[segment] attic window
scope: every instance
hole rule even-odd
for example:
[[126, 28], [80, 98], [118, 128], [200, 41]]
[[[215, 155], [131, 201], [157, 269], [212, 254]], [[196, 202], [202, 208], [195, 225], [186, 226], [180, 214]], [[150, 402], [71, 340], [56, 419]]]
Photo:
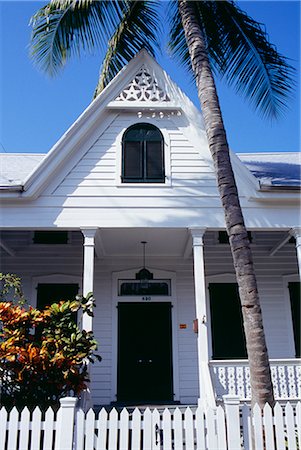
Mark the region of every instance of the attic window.
[[[225, 231], [219, 231], [218, 234], [218, 242], [221, 244], [229, 244], [229, 237], [227, 232]], [[251, 233], [252, 232], [248, 231], [248, 237], [251, 244], [253, 239], [253, 238]]]
[[68, 242], [68, 232], [66, 231], [35, 231], [34, 234], [33, 240], [34, 244], [67, 244]]
[[150, 124], [142, 123], [133, 126], [127, 129], [123, 137], [122, 146], [122, 182], [131, 183], [165, 183], [164, 157], [164, 142], [163, 137], [159, 129]]

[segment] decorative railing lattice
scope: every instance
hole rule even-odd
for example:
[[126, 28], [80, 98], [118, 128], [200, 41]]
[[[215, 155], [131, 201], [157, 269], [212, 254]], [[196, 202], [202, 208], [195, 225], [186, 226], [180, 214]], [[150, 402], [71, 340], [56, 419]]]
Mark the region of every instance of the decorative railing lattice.
[[[221, 399], [224, 394], [238, 395], [243, 400], [249, 401], [251, 398], [250, 373], [247, 360], [212, 360], [210, 363], [210, 370], [214, 389], [217, 399]], [[301, 400], [301, 360], [297, 359], [291, 359], [289, 360], [270, 360], [272, 378], [274, 389], [275, 400]]]

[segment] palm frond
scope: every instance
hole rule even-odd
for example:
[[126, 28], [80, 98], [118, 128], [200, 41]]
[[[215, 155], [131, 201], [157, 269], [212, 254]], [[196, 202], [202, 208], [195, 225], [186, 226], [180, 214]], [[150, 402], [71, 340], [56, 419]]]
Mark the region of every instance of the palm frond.
[[126, 0], [100, 0], [96, 1], [90, 0], [53, 0], [38, 11], [31, 19], [32, 31], [30, 50], [30, 54], [36, 65], [42, 70], [54, 75], [66, 62], [73, 54], [79, 56], [83, 52], [90, 52], [96, 47], [100, 46], [106, 49], [108, 39], [120, 21], [122, 16], [122, 11], [126, 4]]
[[170, 52], [172, 56], [176, 57], [182, 66], [187, 69], [188, 73], [191, 73], [192, 69], [190, 57], [186, 41], [184, 30], [182, 25], [181, 16], [178, 7], [178, 0], [170, 0], [167, 10], [167, 14], [169, 25], [169, 40], [167, 45]]
[[151, 54], [154, 55], [156, 46], [158, 48], [158, 40], [157, 40], [160, 23], [158, 16], [158, 6], [159, 2], [156, 0], [149, 0], [145, 1], [139, 0], [132, 0], [127, 3], [126, 7], [123, 11], [123, 16], [118, 26], [109, 40], [108, 47], [101, 69], [98, 83], [94, 95], [96, 97], [129, 60], [133, 58], [138, 51], [144, 48]]
[[231, 1], [225, 2], [216, 2], [215, 16], [217, 17], [221, 31], [220, 60], [216, 60], [220, 72], [226, 79], [230, 85], [234, 85], [237, 91], [249, 99], [254, 107], [267, 117], [277, 117], [282, 110], [286, 107], [287, 101], [294, 86], [294, 69], [269, 41], [269, 37], [262, 25], [255, 21], [239, 8]]
[[[262, 25], [251, 18], [231, 1], [195, 1], [196, 14], [206, 42], [208, 53], [214, 72], [219, 74], [226, 79], [229, 85], [233, 85], [238, 93], [243, 94], [262, 115], [268, 117], [277, 117], [287, 106], [287, 102], [294, 84], [293, 76], [294, 70], [288, 62], [269, 41], [268, 36]], [[179, 12], [175, 10], [175, 5], [173, 5], [173, 16], [170, 20], [172, 25], [169, 44], [172, 51], [180, 60], [184, 66], [190, 70], [189, 55]]]

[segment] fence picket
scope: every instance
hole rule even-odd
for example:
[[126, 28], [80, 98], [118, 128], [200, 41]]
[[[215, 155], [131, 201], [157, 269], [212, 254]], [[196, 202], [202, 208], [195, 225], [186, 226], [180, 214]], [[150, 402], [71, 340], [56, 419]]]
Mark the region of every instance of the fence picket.
[[37, 407], [36, 407], [33, 412], [32, 417], [32, 430], [31, 441], [31, 445], [30, 449], [32, 450], [36, 450], [40, 449], [40, 445], [42, 422], [42, 415], [41, 410]]
[[106, 450], [107, 448], [107, 425], [108, 415], [104, 407], [102, 409], [99, 414], [98, 419], [97, 430], [98, 428], [98, 436], [96, 449], [99, 450]]
[[207, 434], [207, 442], [208, 450], [216, 450], [217, 448], [217, 441], [215, 427], [215, 409], [207, 409], [205, 416], [206, 416]]
[[283, 412], [281, 407], [279, 403], [276, 403], [275, 407], [274, 408], [274, 416], [276, 436], [276, 446], [277, 450], [285, 450], [285, 437], [283, 421]]
[[163, 413], [163, 448], [164, 450], [168, 450], [172, 448], [172, 443], [171, 428], [172, 430], [171, 423], [171, 414], [169, 410], [167, 409], [165, 409]]
[[242, 422], [243, 442], [243, 448], [246, 450], [250, 450], [252, 449], [251, 436], [251, 418], [250, 407], [246, 404], [245, 403], [242, 407]]
[[[43, 450], [51, 450], [53, 449], [54, 439], [54, 429], [55, 425], [54, 418], [54, 412], [53, 410], [50, 406], [45, 413], [44, 430], [44, 435]], [[27, 447], [24, 448], [27, 449]]]
[[22, 410], [20, 418], [20, 432], [19, 449], [22, 450], [27, 450], [28, 448], [29, 441], [30, 425], [30, 413], [29, 409], [26, 407]]
[[152, 446], [152, 414], [151, 409], [147, 408], [144, 413], [143, 418], [143, 450], [151, 450]]
[[[296, 407], [296, 433], [299, 446], [300, 449], [301, 445], [301, 402], [298, 402], [297, 406]], [[1, 446], [0, 448], [1, 450]]]
[[85, 424], [85, 450], [94, 450], [95, 430], [95, 412], [91, 409], [89, 409], [86, 415]]
[[227, 447], [226, 430], [225, 415], [224, 410], [220, 405], [217, 409], [216, 413], [216, 417], [217, 433], [218, 447], [217, 445], [218, 450], [227, 450]]
[[141, 438], [141, 414], [138, 408], [135, 408], [135, 409], [132, 416], [132, 450], [140, 450]]
[[291, 450], [297, 450], [296, 443], [295, 429], [294, 420], [294, 413], [291, 404], [287, 403], [285, 407], [285, 421], [286, 427], [287, 443], [287, 447]]
[[17, 450], [18, 427], [19, 413], [15, 406], [11, 411], [9, 417], [8, 438], [8, 449], [11, 450]]
[[113, 409], [112, 409], [109, 415], [109, 444], [108, 446], [110, 450], [117, 450], [117, 446], [118, 426], [118, 414], [115, 408]]
[[184, 421], [185, 439], [185, 443], [186, 449], [190, 449], [193, 450], [194, 448], [194, 429], [193, 414], [191, 409], [187, 408], [185, 411], [184, 416]]
[[6, 436], [7, 423], [8, 419], [8, 414], [5, 408], [3, 406], [0, 410], [0, 450], [5, 450]]
[[156, 409], [154, 409], [152, 415], [153, 413], [153, 427], [152, 446], [152, 450], [160, 450], [161, 444], [161, 434], [162, 436], [161, 430], [160, 415], [158, 410]]
[[196, 442], [197, 440], [196, 450], [203, 450], [206, 448], [205, 431], [205, 417], [203, 408], [199, 407], [198, 407], [196, 411]]
[[264, 450], [263, 436], [262, 417], [262, 412], [258, 404], [256, 404], [253, 409], [253, 417], [254, 437], [255, 449], [258, 450]]
[[124, 449], [122, 448], [128, 449], [129, 443], [129, 415], [128, 411], [124, 408], [121, 413], [120, 416], [120, 449]]
[[174, 414], [174, 419], [173, 423], [174, 429], [174, 450], [183, 450], [183, 428], [182, 413], [180, 409], [176, 407]]
[[75, 419], [75, 450], [80, 450], [84, 449], [85, 429], [85, 414], [83, 410], [79, 408], [76, 412]]
[[270, 405], [266, 404], [263, 410], [263, 421], [264, 429], [265, 443], [265, 447], [270, 450], [275, 450], [274, 439], [273, 420], [272, 409]]

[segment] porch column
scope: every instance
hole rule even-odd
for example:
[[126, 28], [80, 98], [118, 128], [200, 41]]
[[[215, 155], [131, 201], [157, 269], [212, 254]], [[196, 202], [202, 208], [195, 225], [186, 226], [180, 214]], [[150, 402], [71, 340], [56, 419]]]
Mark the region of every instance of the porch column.
[[[86, 228], [81, 230], [84, 237], [84, 251], [83, 274], [83, 296], [86, 296], [89, 292], [93, 292], [94, 286], [94, 259], [95, 241], [95, 237], [97, 229], [93, 228], [93, 229]], [[92, 317], [85, 313], [84, 312], [82, 319], [82, 329], [88, 331], [92, 331], [93, 325]]]
[[198, 324], [198, 335], [197, 339], [198, 351], [199, 377], [199, 391], [200, 393], [199, 404], [214, 407], [215, 405], [215, 401], [211, 378], [209, 368], [208, 339], [208, 327], [206, 301], [206, 290], [204, 265], [203, 238], [206, 229], [199, 229], [190, 229], [192, 240], [193, 251], [194, 273], [195, 300], [196, 306], [196, 316]]
[[296, 247], [298, 266], [300, 279], [301, 277], [301, 227], [295, 227], [290, 230], [290, 234], [295, 238], [296, 242]]

